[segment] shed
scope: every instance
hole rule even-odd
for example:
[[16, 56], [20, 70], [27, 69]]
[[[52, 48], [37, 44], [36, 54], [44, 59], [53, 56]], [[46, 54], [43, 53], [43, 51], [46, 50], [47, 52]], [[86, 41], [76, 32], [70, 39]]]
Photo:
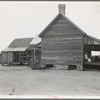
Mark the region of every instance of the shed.
[[88, 35], [81, 29], [75, 24], [67, 17], [65, 15], [65, 6], [64, 4], [60, 4], [59, 6], [59, 10], [60, 12], [58, 14], [50, 23], [39, 35], [40, 38], [41, 36], [41, 60], [42, 66], [40, 67], [46, 67], [46, 65], [52, 65], [58, 67], [64, 67], [68, 68], [68, 66], [76, 66], [77, 69], [82, 70], [84, 69], [85, 57], [86, 52], [88, 56], [91, 56], [91, 52], [86, 49], [85, 45], [96, 44], [100, 45], [100, 40], [91, 36]]
[[28, 47], [29, 46], [31, 41], [32, 41], [33, 38], [16, 38], [18, 39], [14, 39], [11, 43], [6, 49], [2, 50], [2, 65], [7, 64], [11, 64], [9, 65], [13, 64], [11, 65], [16, 64], [25, 64], [26, 62], [26, 51], [25, 51]]

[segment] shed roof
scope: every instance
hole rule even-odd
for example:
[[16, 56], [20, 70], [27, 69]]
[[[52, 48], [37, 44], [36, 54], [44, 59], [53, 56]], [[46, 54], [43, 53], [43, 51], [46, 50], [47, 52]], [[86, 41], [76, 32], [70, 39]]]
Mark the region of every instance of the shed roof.
[[16, 38], [18, 39], [14, 39], [8, 47], [9, 48], [24, 47], [28, 47], [30, 43], [33, 39], [34, 38]]

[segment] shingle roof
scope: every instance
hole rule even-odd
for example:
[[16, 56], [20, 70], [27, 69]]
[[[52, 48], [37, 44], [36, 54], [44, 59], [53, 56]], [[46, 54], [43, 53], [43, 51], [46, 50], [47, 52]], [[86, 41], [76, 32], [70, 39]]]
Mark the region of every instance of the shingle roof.
[[28, 47], [30, 43], [33, 39], [34, 38], [16, 38], [18, 39], [14, 39], [8, 47], [9, 48], [24, 47]]

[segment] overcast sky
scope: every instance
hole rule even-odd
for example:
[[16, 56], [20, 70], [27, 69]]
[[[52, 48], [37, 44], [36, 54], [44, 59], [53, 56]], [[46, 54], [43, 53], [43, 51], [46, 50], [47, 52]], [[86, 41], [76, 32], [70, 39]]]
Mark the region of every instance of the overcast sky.
[[39, 34], [51, 21], [58, 13], [58, 4], [66, 4], [66, 16], [78, 26], [89, 35], [93, 36], [100, 39], [100, 2], [63, 2], [44, 2], [28, 1], [30, 2], [22, 1], [23, 2], [13, 1], [15, 2], [8, 1], [2, 2], [4, 1], [0, 1], [0, 51], [4, 49], [16, 38], [34, 37], [34, 36]]

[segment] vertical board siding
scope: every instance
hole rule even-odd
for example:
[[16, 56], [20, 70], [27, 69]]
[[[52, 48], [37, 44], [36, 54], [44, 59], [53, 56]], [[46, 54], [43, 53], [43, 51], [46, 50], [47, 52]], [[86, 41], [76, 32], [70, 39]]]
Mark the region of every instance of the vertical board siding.
[[8, 52], [8, 62], [11, 63], [12, 63], [13, 59], [13, 52]]
[[11, 63], [13, 60], [13, 52], [2, 52], [2, 62], [5, 63]]
[[60, 17], [47, 29], [42, 37], [41, 59], [42, 63], [47, 64], [66, 65], [71, 64], [83, 64], [83, 36], [82, 32], [71, 23], [62, 16], [58, 16]]
[[3, 63], [7, 63], [8, 61], [8, 53], [7, 52], [3, 52], [2, 55], [2, 61]]

